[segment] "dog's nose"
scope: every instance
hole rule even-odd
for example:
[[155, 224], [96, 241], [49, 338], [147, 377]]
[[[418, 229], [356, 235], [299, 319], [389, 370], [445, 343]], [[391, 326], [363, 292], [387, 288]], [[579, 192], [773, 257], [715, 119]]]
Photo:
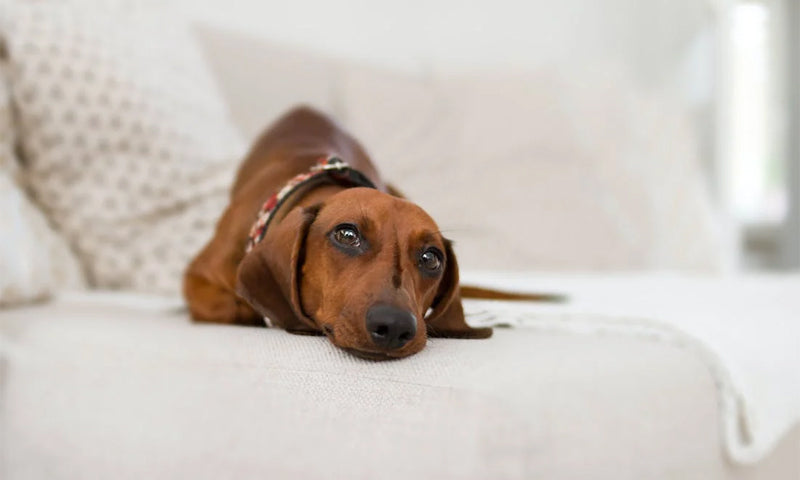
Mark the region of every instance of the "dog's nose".
[[366, 317], [366, 327], [374, 343], [381, 348], [390, 349], [396, 349], [401, 347], [411, 340], [415, 336], [417, 319], [412, 313], [389, 305], [380, 304], [371, 307], [368, 311]]

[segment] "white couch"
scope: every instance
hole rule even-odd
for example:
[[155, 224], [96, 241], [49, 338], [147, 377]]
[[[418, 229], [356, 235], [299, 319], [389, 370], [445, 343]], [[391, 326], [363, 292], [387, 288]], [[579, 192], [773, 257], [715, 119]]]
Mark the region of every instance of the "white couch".
[[[733, 463], [725, 453], [720, 386], [705, 358], [679, 344], [623, 334], [578, 334], [551, 327], [500, 329], [487, 341], [431, 340], [421, 355], [395, 362], [365, 362], [335, 349], [323, 338], [293, 336], [280, 330], [191, 324], [179, 301], [147, 296], [100, 292], [66, 295], [52, 303], [0, 312], [3, 478], [425, 478], [792, 479], [800, 472], [800, 429], [796, 426], [753, 466]], [[594, 279], [590, 286], [608, 291], [603, 277]], [[550, 284], [570, 290], [568, 277]]]
[[[376, 363], [357, 359], [333, 348], [324, 339], [293, 336], [278, 330], [191, 324], [179, 299], [97, 291], [61, 295], [52, 302], [0, 311], [0, 477], [5, 479], [112, 478], [407, 478], [776, 479], [796, 479], [800, 474], [800, 428], [793, 422], [762, 453], [746, 460], [731, 455], [731, 427], [726, 421], [725, 363], [708, 362], [713, 346], [698, 350], [649, 331], [627, 334], [579, 311], [546, 309], [527, 316], [528, 327], [497, 329], [493, 338], [483, 341], [431, 340], [422, 353], [406, 360]], [[301, 99], [335, 111], [340, 100], [327, 83], [314, 81], [339, 70], [340, 65], [305, 53], [289, 53], [220, 32], [206, 31], [202, 39], [242, 129], [248, 136], [287, 105]], [[527, 273], [527, 282], [580, 298], [580, 291], [613, 292], [614, 304], [624, 311], [626, 291], [645, 284], [668, 300], [677, 280], [645, 277], [615, 283], [603, 276], [577, 282], [569, 277], [543, 278]], [[664, 244], [664, 257], [634, 259], [633, 263], [685, 262], [697, 267], [696, 258]], [[754, 295], [751, 283], [721, 291], [713, 278], [703, 283], [721, 299]], [[800, 278], [788, 277], [766, 286], [762, 298], [800, 286]], [[513, 320], [500, 314], [488, 319], [476, 313], [472, 320], [507, 323]], [[751, 311], [731, 320], [732, 329], [759, 314]], [[699, 301], [678, 303], [687, 313], [698, 314]], [[785, 380], [788, 396], [799, 379], [791, 373]], [[561, 328], [567, 319], [578, 320], [579, 328]], [[489, 276], [469, 271], [467, 277], [480, 280]], [[769, 348], [753, 337], [753, 350]], [[736, 418], [752, 423], [749, 411]], [[706, 304], [702, 313], [715, 313], [714, 306]], [[678, 307], [668, 317], [683, 318]], [[652, 318], [664, 312], [652, 306]], [[583, 307], [601, 306], [589, 300]]]

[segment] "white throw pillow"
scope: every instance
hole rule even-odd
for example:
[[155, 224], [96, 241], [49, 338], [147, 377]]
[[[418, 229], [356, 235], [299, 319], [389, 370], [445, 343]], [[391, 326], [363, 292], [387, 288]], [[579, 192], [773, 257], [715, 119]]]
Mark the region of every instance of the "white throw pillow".
[[415, 77], [361, 67], [346, 69], [341, 80], [343, 120], [357, 138], [361, 139], [387, 178], [432, 214], [447, 237], [454, 238], [462, 267], [482, 269], [601, 270], [668, 269], [711, 271], [725, 268], [728, 262], [721, 238], [721, 226], [712, 209], [695, 154], [696, 142], [687, 119], [669, 102], [636, 89], [622, 76], [609, 74], [589, 76], [590, 72], [543, 72], [525, 74], [485, 73]]
[[96, 5], [50, 1], [12, 3], [1, 31], [7, 38], [13, 96], [17, 108], [27, 181], [33, 194], [58, 229], [63, 232], [78, 253], [93, 286], [175, 294], [179, 291], [181, 275], [190, 259], [208, 239], [227, 200], [227, 192], [244, 148], [187, 24], [162, 7], [141, 2], [106, 2]]
[[14, 133], [10, 100], [4, 74], [4, 63], [2, 43], [0, 41], [0, 307], [46, 298], [60, 288], [78, 288], [84, 284], [79, 264], [63, 239], [50, 228], [43, 214], [32, 204], [16, 181], [19, 171], [14, 152]]

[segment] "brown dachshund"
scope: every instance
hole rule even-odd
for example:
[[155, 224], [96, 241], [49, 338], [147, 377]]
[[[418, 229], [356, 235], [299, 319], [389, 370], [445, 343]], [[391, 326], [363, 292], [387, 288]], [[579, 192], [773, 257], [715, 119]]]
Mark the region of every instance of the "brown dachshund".
[[[335, 345], [365, 358], [380, 359], [408, 356], [424, 349], [427, 337], [488, 338], [493, 332], [488, 328], [472, 328], [465, 323], [460, 296], [458, 266], [450, 242], [441, 235], [435, 222], [419, 207], [403, 198], [382, 180], [361, 145], [331, 120], [310, 108], [297, 108], [284, 115], [260, 138], [240, 168], [231, 193], [231, 201], [217, 225], [215, 235], [189, 266], [184, 278], [184, 292], [192, 317], [197, 321], [262, 326], [265, 319], [295, 334], [325, 334]], [[472, 296], [498, 298], [493, 292], [472, 288]], [[284, 198], [274, 195], [292, 181]], [[322, 181], [304, 181], [313, 176]]]

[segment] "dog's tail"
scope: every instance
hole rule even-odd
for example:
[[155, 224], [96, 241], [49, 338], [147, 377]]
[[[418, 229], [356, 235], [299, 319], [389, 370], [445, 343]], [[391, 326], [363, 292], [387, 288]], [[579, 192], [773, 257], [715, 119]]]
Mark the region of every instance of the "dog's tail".
[[551, 293], [533, 293], [513, 292], [466, 285], [460, 285], [460, 293], [462, 298], [512, 301], [533, 301], [540, 302], [561, 303], [566, 301], [567, 297], [561, 294]]

